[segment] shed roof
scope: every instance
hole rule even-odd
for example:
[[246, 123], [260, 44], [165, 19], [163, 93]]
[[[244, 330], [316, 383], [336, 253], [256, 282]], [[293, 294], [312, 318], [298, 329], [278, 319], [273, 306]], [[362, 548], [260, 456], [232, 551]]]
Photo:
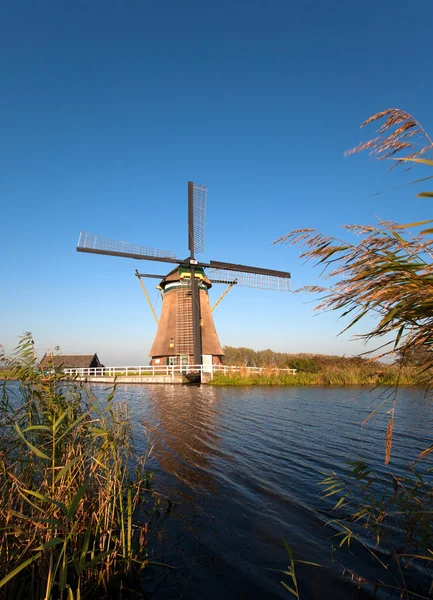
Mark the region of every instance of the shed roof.
[[102, 366], [96, 353], [92, 354], [66, 354], [58, 355], [46, 354], [39, 363], [42, 365], [53, 368], [87, 368], [97, 366]]

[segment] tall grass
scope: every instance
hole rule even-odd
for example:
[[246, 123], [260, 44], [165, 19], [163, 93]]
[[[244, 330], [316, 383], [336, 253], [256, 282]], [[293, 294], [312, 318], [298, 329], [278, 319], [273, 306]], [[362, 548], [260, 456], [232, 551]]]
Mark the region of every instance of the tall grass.
[[330, 471], [321, 483], [323, 487], [323, 497], [334, 500], [332, 525], [338, 532], [336, 536], [340, 548], [354, 549], [362, 547], [381, 570], [380, 577], [373, 581], [359, 571], [355, 564], [349, 568], [341, 563], [335, 551], [332, 559], [343, 567], [343, 574], [357, 584], [358, 588], [381, 590], [385, 597], [395, 597], [411, 600], [417, 598], [431, 598], [433, 587], [433, 523], [432, 519], [433, 501], [432, 468], [416, 470], [413, 464], [407, 476], [399, 476], [375, 472], [362, 460], [349, 463], [347, 474], [339, 475]]
[[371, 386], [416, 385], [419, 378], [412, 368], [398, 366], [378, 367], [373, 364], [360, 367], [346, 367], [329, 366], [320, 372], [314, 373], [299, 371], [295, 374], [281, 372], [275, 369], [264, 369], [260, 372], [251, 372], [247, 369], [242, 369], [238, 371], [221, 372], [215, 373], [213, 379], [210, 383], [214, 385], [241, 386], [258, 386], [262, 385], [291, 386], [342, 386], [359, 385]]
[[37, 372], [31, 336], [22, 337], [12, 369], [13, 374], [20, 382], [20, 396], [12, 396], [4, 383], [0, 404], [0, 598], [39, 600], [44, 599], [75, 600], [81, 598], [123, 597], [120, 589], [130, 586], [147, 564], [147, 523], [137, 517], [148, 496], [150, 476], [145, 467], [146, 457], [138, 457], [132, 441], [129, 416], [126, 405], [113, 402], [114, 390], [103, 401], [96, 398], [89, 389], [66, 384], [57, 373], [43, 378]]

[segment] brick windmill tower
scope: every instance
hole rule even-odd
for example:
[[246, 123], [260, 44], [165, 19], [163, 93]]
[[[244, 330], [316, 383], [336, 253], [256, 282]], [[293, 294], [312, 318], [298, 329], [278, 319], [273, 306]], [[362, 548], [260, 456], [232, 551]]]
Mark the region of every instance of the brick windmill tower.
[[[194, 338], [191, 279], [191, 269], [180, 266], [171, 271], [159, 284], [163, 294], [162, 308], [156, 335], [150, 351], [152, 365], [164, 364], [185, 366], [194, 363]], [[201, 354], [204, 364], [221, 364], [224, 353], [218, 338], [212, 316], [208, 293], [213, 284], [205, 274], [203, 267], [195, 267], [194, 274], [197, 281], [200, 313], [200, 330]]]
[[217, 261], [199, 262], [196, 258], [196, 254], [204, 252], [207, 187], [193, 182], [188, 182], [188, 245], [190, 256], [183, 260], [175, 257], [171, 252], [153, 249], [81, 232], [76, 251], [173, 264], [177, 265], [166, 275], [135, 273], [139, 278], [148, 277], [161, 279], [159, 286], [163, 296], [161, 315], [159, 320], [151, 307], [158, 324], [157, 332], [150, 351], [151, 364], [158, 365], [170, 364], [178, 366], [195, 365], [220, 364], [224, 355], [216, 332], [209, 301], [208, 291], [214, 283], [229, 285], [223, 296], [234, 285], [283, 291], [290, 291], [290, 273], [286, 272]]

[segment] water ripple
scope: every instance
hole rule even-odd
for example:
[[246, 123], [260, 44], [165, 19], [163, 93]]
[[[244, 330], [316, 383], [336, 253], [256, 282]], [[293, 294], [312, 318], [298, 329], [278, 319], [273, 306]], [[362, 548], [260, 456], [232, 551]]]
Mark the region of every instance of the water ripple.
[[[392, 405], [389, 401], [364, 426], [360, 425], [388, 392], [377, 389], [371, 392], [360, 388], [223, 388], [161, 385], [135, 386], [119, 386], [117, 398], [128, 402], [136, 419], [135, 441], [144, 448], [146, 439], [140, 424], [157, 425], [154, 434], [155, 449], [156, 488], [179, 503], [167, 526], [168, 542], [166, 560], [180, 566], [175, 574], [156, 594], [157, 599], [177, 597], [183, 589], [183, 599], [288, 598], [280, 583], [281, 575], [265, 569], [283, 569], [288, 562], [281, 539], [286, 539], [299, 559], [316, 561], [329, 566], [319, 573], [300, 567], [302, 598], [354, 598], [356, 593], [338, 580], [339, 572], [329, 559], [334, 530], [332, 526], [326, 526], [332, 502], [320, 500], [320, 482], [325, 471], [331, 470], [342, 473], [348, 460], [364, 458], [381, 474], [391, 471], [404, 474], [419, 452], [432, 442], [433, 408], [420, 392], [409, 390], [400, 391], [396, 403], [392, 461], [388, 467], [383, 464], [385, 435], [389, 417], [386, 413]], [[372, 568], [365, 558], [365, 570]]]

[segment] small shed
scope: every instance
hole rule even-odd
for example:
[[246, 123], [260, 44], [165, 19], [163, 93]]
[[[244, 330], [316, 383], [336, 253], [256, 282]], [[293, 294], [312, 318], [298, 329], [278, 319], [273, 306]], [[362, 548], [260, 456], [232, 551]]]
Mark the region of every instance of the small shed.
[[40, 362], [40, 367], [43, 372], [54, 370], [61, 371], [65, 369], [92, 368], [97, 367], [105, 367], [100, 361], [96, 353], [92, 354], [66, 354], [58, 355], [46, 354]]

